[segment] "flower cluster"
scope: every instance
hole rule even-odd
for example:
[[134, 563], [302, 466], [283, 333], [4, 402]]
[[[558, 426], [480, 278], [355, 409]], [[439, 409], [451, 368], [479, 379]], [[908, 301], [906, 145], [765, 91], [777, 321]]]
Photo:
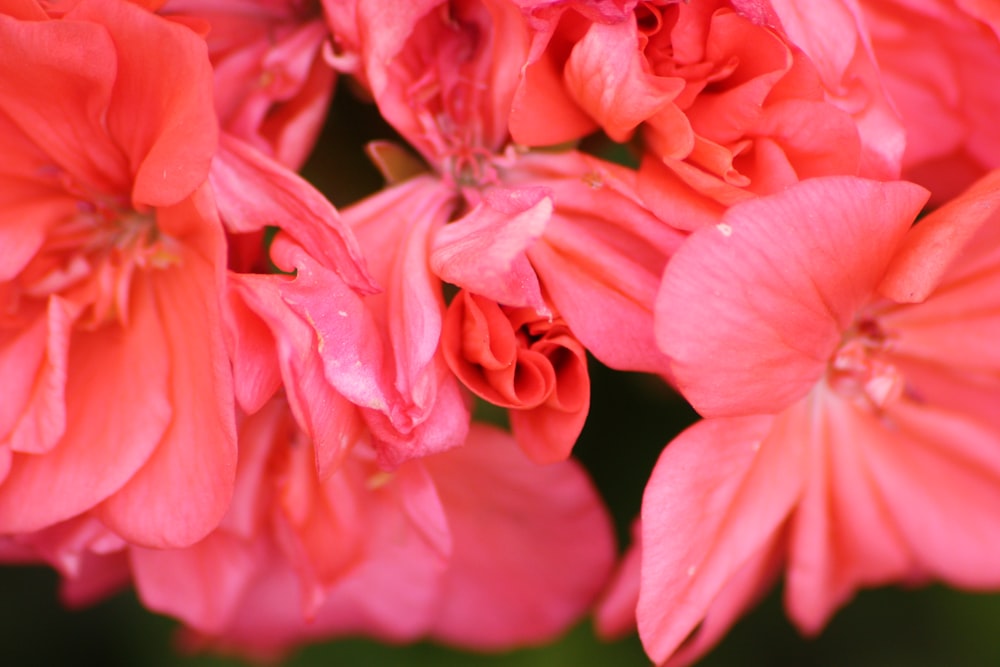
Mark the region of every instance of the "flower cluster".
[[[862, 586], [933, 580], [973, 589], [1000, 589], [1000, 171], [999, 97], [986, 82], [1000, 71], [1000, 12], [976, 0], [559, 0], [25, 0], [0, 3], [0, 249], [0, 376], [0, 562], [45, 562], [61, 572], [67, 602], [84, 604], [131, 584], [146, 607], [179, 618], [191, 643], [268, 657], [307, 642], [356, 633], [396, 642], [428, 637], [466, 648], [493, 650], [549, 641], [592, 610], [605, 635], [636, 627], [652, 661], [679, 665], [699, 658], [784, 573], [787, 612], [802, 631], [815, 632]], [[658, 374], [705, 417], [668, 444], [648, 480], [634, 541], [617, 567], [612, 521], [573, 451], [590, 408], [589, 355], [612, 369]], [[338, 81], [338, 94], [366, 98], [399, 139], [367, 146], [387, 186], [339, 211], [297, 172], [314, 149]], [[504, 416], [508, 429], [482, 422], [477, 405]]]

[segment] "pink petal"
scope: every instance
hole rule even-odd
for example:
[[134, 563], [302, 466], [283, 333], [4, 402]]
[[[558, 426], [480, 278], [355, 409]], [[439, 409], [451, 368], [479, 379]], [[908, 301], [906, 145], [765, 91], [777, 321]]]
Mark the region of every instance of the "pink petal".
[[444, 585], [438, 617], [432, 628], [432, 637], [458, 645], [483, 649], [497, 649], [544, 641], [563, 631], [587, 610], [609, 575], [615, 549], [609, 519], [588, 479], [573, 461], [537, 467], [522, 455], [510, 437], [491, 426], [473, 425], [467, 445], [424, 460], [435, 482], [446, 513], [454, 547]]
[[[40, 455], [51, 450], [65, 432], [66, 420], [65, 390], [67, 378], [67, 365], [73, 325], [79, 313], [79, 308], [54, 295], [49, 301], [46, 316], [39, 319], [7, 352], [0, 368], [0, 377], [5, 377], [13, 388], [0, 411], [0, 425], [13, 419], [13, 411], [20, 413], [10, 432], [8, 443], [13, 451]], [[22, 389], [29, 393], [20, 406], [15, 393]], [[42, 343], [37, 348], [33, 343]]]
[[217, 632], [222, 630], [243, 601], [243, 593], [255, 574], [261, 547], [223, 532], [215, 532], [196, 544], [183, 549], [160, 550], [134, 547], [128, 551], [136, 589], [143, 605], [153, 611], [171, 615], [205, 632]]
[[513, 99], [510, 114], [510, 130], [513, 140], [519, 144], [530, 146], [554, 145], [578, 139], [591, 133], [598, 127], [596, 122], [580, 108], [563, 85], [561, 67], [549, 53], [545, 53], [535, 62], [528, 62], [522, 71], [522, 77]]
[[108, 138], [104, 128], [104, 116], [111, 101], [117, 66], [115, 45], [104, 26], [68, 20], [19, 22], [0, 15], [0, 37], [5, 45], [5, 57], [0, 65], [0, 77], [14, 94], [4, 95], [0, 101], [0, 108], [10, 119], [55, 165], [86, 186], [105, 192], [120, 191], [129, 181], [128, 166], [124, 157]]
[[205, 42], [191, 30], [129, 3], [110, 2], [106, 0], [82, 0], [65, 18], [92, 20], [106, 26], [117, 50], [117, 69], [112, 100], [107, 113], [108, 131], [127, 156], [134, 178], [132, 197], [134, 203], [158, 206], [175, 204], [191, 193], [207, 178], [209, 166], [217, 146], [218, 124], [213, 105], [213, 80]]
[[53, 450], [45, 455], [15, 455], [8, 478], [0, 486], [0, 526], [3, 532], [23, 532], [36, 530], [86, 511], [122, 487], [151, 456], [168, 426], [173, 412], [169, 394], [167, 343], [151, 286], [143, 280], [133, 280], [127, 330], [114, 325], [91, 332], [76, 331], [70, 344], [66, 388], [66, 432]]
[[968, 242], [984, 224], [993, 223], [1000, 205], [1000, 171], [994, 171], [982, 178], [963, 193], [926, 217], [905, 238], [879, 286], [879, 292], [897, 302], [916, 303], [927, 299], [956, 260], [966, 253]]
[[[890, 435], [879, 428], [877, 419], [865, 408], [860, 409], [835, 394], [823, 393], [823, 409], [813, 411], [811, 426], [799, 432], [786, 434], [790, 439], [786, 446], [807, 449], [808, 481], [791, 523], [785, 597], [789, 615], [804, 633], [818, 633], [836, 610], [852, 597], [859, 587], [911, 580], [915, 562], [896, 526], [895, 519], [888, 510], [885, 490], [875, 480], [866, 453]], [[795, 410], [811, 409], [800, 404]]]
[[430, 256], [430, 267], [441, 279], [509, 306], [534, 308], [540, 312], [546, 311], [536, 276], [525, 252], [542, 234], [552, 213], [552, 202], [545, 188], [524, 188], [520, 189], [493, 189], [486, 192], [483, 200], [469, 214], [437, 231]]
[[784, 531], [780, 531], [739, 569], [717, 596], [708, 612], [696, 631], [668, 662], [670, 666], [691, 664], [702, 657], [722, 639], [744, 613], [760, 601], [772, 588], [780, 573], [785, 545]]
[[872, 439], [865, 451], [873, 477], [883, 490], [887, 509], [893, 516], [902, 538], [908, 543], [922, 570], [953, 585], [976, 588], [995, 587], [1000, 581], [1000, 563], [995, 555], [1000, 547], [1000, 517], [992, 510], [1000, 500], [1000, 431], [951, 412], [935, 409], [931, 406], [900, 401], [885, 415], [893, 429], [880, 438]]
[[594, 117], [612, 139], [619, 142], [626, 141], [637, 126], [671, 103], [684, 88], [685, 81], [678, 77], [663, 77], [653, 74], [640, 50], [636, 24], [634, 20], [612, 23], [593, 23], [571, 52], [564, 74], [567, 87], [579, 105]]
[[430, 270], [428, 254], [431, 235], [447, 221], [452, 205], [452, 193], [433, 177], [417, 177], [381, 192], [345, 210], [344, 218], [355, 232], [368, 258], [371, 273], [385, 288], [384, 293], [365, 298], [377, 325], [388, 338], [385, 366], [388, 380], [395, 390], [387, 405], [364, 413], [377, 442], [380, 459], [384, 465], [392, 467], [410, 458], [456, 446], [464, 441], [469, 415], [465, 400], [439, 349], [444, 304], [439, 280]]
[[603, 639], [615, 639], [636, 631], [636, 609], [640, 592], [641, 556], [641, 522], [637, 519], [632, 523], [631, 532], [632, 542], [621, 558], [613, 577], [598, 601], [594, 617], [594, 626], [596, 634]]
[[539, 182], [552, 189], [555, 209], [541, 240], [529, 248], [529, 256], [547, 294], [579, 341], [605, 364], [618, 369], [667, 373], [667, 360], [656, 346], [652, 325], [652, 311], [660, 278], [667, 260], [684, 236], [652, 215], [637, 198], [632, 172], [574, 153], [561, 156], [543, 155], [525, 161], [524, 176], [545, 180]]
[[305, 180], [245, 143], [228, 135], [223, 135], [218, 156], [212, 165], [211, 182], [217, 194], [220, 214], [228, 229], [238, 232], [258, 231], [268, 226], [279, 227], [313, 252], [328, 268], [334, 270], [352, 287], [366, 293], [374, 292], [376, 288], [365, 268], [363, 257], [357, 242], [330, 202]]
[[[219, 523], [229, 504], [235, 476], [236, 448], [234, 393], [230, 366], [223, 338], [220, 310], [222, 250], [221, 229], [216, 228], [203, 247], [206, 257], [187, 247], [180, 250], [180, 262], [172, 267], [147, 274], [166, 340], [162, 353], [169, 360], [169, 400], [174, 413], [170, 425], [149, 461], [101, 508], [101, 520], [131, 542], [152, 547], [182, 547], [201, 539]], [[173, 216], [189, 219], [197, 215], [194, 205], [187, 202], [159, 213], [166, 222]]]
[[[654, 469], [643, 498], [642, 521], [642, 581], [638, 607], [638, 628], [648, 655], [657, 663], [663, 662], [686, 641], [733, 582], [742, 581], [741, 590], [756, 588], [740, 574], [749, 563], [758, 562], [792, 509], [804, 482], [800, 447], [788, 447], [785, 437], [794, 435], [801, 424], [781, 418], [751, 417], [702, 421], [689, 428], [668, 445]], [[742, 604], [749, 602], [752, 596], [737, 595]], [[727, 612], [723, 615], [731, 620], [734, 614]]]
[[814, 385], [858, 308], [866, 302], [926, 195], [922, 189], [905, 183], [881, 183], [846, 177], [810, 179], [775, 195], [746, 202], [731, 208], [717, 226], [696, 230], [667, 266], [657, 303], [657, 340], [671, 358], [679, 387], [700, 413], [709, 416], [776, 412], [802, 397]]
[[769, 0], [791, 42], [804, 51], [817, 66], [826, 86], [834, 91], [838, 88], [847, 67], [854, 55], [858, 39], [858, 29], [853, 12], [841, 0], [825, 3], [820, 7], [805, 7], [791, 0]]

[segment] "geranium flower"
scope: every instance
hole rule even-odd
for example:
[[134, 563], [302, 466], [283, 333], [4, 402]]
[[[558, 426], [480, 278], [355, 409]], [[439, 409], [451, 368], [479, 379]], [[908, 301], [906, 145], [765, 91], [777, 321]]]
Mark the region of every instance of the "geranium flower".
[[685, 230], [716, 221], [728, 206], [754, 195], [776, 192], [799, 179], [839, 173], [889, 179], [898, 175], [903, 132], [883, 92], [857, 16], [844, 7], [825, 5], [814, 30], [837, 38], [821, 40], [799, 25], [798, 16], [779, 3], [777, 12], [770, 3], [727, 1], [684, 3], [670, 1], [623, 3], [622, 11], [597, 11], [588, 3], [562, 3], [557, 11], [548, 3], [522, 3], [533, 28], [532, 49], [513, 102], [511, 132], [516, 141], [529, 145], [559, 144], [601, 127], [614, 141], [628, 141], [638, 129], [641, 133], [643, 157], [640, 173], [640, 193], [661, 218]]
[[660, 663], [676, 653], [682, 663], [711, 646], [743, 610], [767, 588], [784, 563], [786, 605], [795, 624], [814, 633], [859, 587], [938, 578], [957, 586], [979, 588], [1000, 586], [1000, 425], [993, 407], [1000, 384], [1000, 362], [991, 342], [1000, 327], [1000, 226], [1000, 175], [995, 173], [959, 198], [909, 229], [928, 193], [909, 183], [879, 183], [851, 178], [813, 179], [775, 195], [734, 206], [717, 225], [694, 233], [668, 266], [658, 304], [658, 338], [671, 359], [679, 388], [707, 419], [686, 430], [664, 450], [643, 498], [641, 589], [638, 606], [639, 630], [650, 657]]
[[0, 534], [35, 531], [89, 511], [125, 540], [154, 547], [192, 544], [213, 528], [224, 513], [232, 490], [236, 456], [232, 380], [222, 334], [219, 303], [225, 258], [223, 232], [206, 179], [217, 141], [217, 120], [211, 105], [211, 70], [203, 41], [188, 29], [123, 1], [83, 0], [55, 20], [33, 1], [18, 4], [0, 17], [5, 56], [0, 68], [0, 151], [5, 157], [0, 173], [0, 236], [5, 253], [0, 285], [0, 367], [8, 385], [0, 411]]
[[398, 642], [426, 636], [464, 647], [495, 650], [544, 641], [563, 630], [587, 609], [606, 577], [614, 556], [610, 523], [590, 483], [575, 462], [539, 467], [528, 461], [502, 431], [475, 424], [465, 446], [402, 464], [390, 474], [381, 469], [362, 433], [341, 465], [328, 478], [318, 478], [309, 441], [295, 424], [287, 404], [280, 395], [240, 426], [241, 458], [234, 504], [219, 528], [199, 544], [180, 550], [131, 549], [129, 556], [139, 596], [147, 606], [183, 619], [191, 642], [270, 658], [306, 640], [360, 634]]

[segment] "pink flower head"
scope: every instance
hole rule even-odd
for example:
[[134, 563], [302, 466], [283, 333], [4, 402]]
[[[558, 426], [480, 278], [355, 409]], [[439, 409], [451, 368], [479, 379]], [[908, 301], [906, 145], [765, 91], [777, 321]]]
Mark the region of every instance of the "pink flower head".
[[0, 68], [0, 152], [5, 157], [0, 176], [0, 243], [6, 252], [0, 283], [0, 371], [7, 385], [0, 411], [0, 534], [35, 531], [88, 512], [127, 541], [155, 546], [189, 545], [212, 529], [224, 513], [232, 488], [236, 456], [231, 374], [221, 332], [219, 301], [225, 257], [223, 233], [207, 182], [209, 164], [216, 150], [217, 122], [211, 103], [211, 71], [203, 41], [187, 28], [118, 0], [82, 0], [56, 20], [30, 1], [0, 16], [5, 55]]
[[[717, 219], [726, 207], [753, 195], [775, 192], [797, 180], [820, 175], [857, 174], [880, 178], [896, 176], [903, 135], [883, 94], [856, 15], [832, 2], [824, 6], [820, 25], [802, 29], [782, 4], [736, 2], [640, 2], [620, 18], [609, 15], [587, 16], [572, 5], [536, 31], [531, 55], [515, 97], [510, 127], [516, 141], [530, 145], [553, 144], [575, 139], [600, 126], [615, 141], [627, 141], [640, 127], [646, 152], [640, 184], [642, 194], [662, 219], [688, 230]], [[821, 41], [812, 31], [836, 34], [836, 40]]]
[[673, 361], [678, 386], [707, 419], [684, 432], [666, 448], [652, 475], [643, 500], [641, 589], [638, 608], [639, 630], [651, 658], [661, 663], [680, 649], [680, 662], [704, 652], [770, 583], [783, 562], [786, 573], [785, 601], [794, 622], [805, 631], [815, 632], [858, 587], [939, 578], [955, 585], [976, 588], [1000, 585], [1000, 516], [1000, 422], [993, 406], [1000, 386], [1000, 360], [991, 342], [1000, 328], [1000, 236], [1000, 174], [994, 173], [967, 193], [909, 229], [928, 193], [908, 183], [879, 183], [846, 177], [808, 180], [779, 194], [734, 206], [718, 225], [695, 231], [667, 268], [658, 304], [658, 338]]
[[219, 528], [199, 544], [180, 550], [131, 549], [130, 558], [139, 594], [147, 606], [182, 618], [196, 642], [270, 658], [306, 640], [360, 634], [398, 642], [428, 636], [469, 648], [498, 649], [547, 640], [581, 615], [601, 586], [614, 554], [610, 525], [589, 482], [573, 462], [536, 467], [520, 453], [500, 430], [475, 425], [465, 446], [404, 464], [389, 474], [376, 465], [374, 452], [362, 438], [354, 442], [342, 465], [324, 479], [317, 477], [310, 445], [280, 397], [243, 422], [240, 434], [242, 455], [233, 507]]

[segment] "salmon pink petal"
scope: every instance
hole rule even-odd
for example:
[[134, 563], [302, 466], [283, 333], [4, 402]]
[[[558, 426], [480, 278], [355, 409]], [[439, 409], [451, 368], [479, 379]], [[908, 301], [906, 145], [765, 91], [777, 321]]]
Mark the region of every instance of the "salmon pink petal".
[[[1000, 310], [993, 295], [1000, 294], [1000, 228], [992, 201], [983, 201], [983, 212], [971, 207], [959, 221], [955, 234], [965, 245], [964, 250], [957, 254], [946, 245], [950, 236], [946, 227], [939, 227], [940, 232], [921, 236], [928, 241], [926, 249], [915, 249], [914, 271], [924, 270], [917, 255], [924, 254], [928, 262], [934, 262], [926, 271], [933, 272], [939, 269], [931, 250], [937, 245], [951, 261], [940, 283], [927, 300], [915, 305], [888, 308], [880, 317], [887, 331], [902, 332], [892, 340], [890, 353], [906, 364], [930, 364], [936, 367], [937, 379], [918, 382], [907, 374], [907, 381], [917, 396], [936, 405], [950, 404], [965, 413], [975, 404], [991, 403], [1000, 375], [1000, 348], [995, 344], [1000, 334]], [[951, 204], [947, 204], [920, 222], [910, 234], [918, 234], [925, 222], [934, 233], [937, 214], [951, 214]], [[986, 220], [968, 240], [959, 238], [970, 233], [984, 213], [994, 219]], [[953, 386], [943, 391], [939, 383]], [[955, 384], [965, 384], [966, 388], [960, 391]], [[995, 416], [993, 408], [983, 413]]]
[[128, 181], [128, 165], [123, 156], [110, 147], [104, 127], [104, 116], [112, 97], [112, 85], [117, 67], [115, 47], [105, 26], [74, 21], [35, 21], [22, 23], [0, 15], [0, 39], [4, 44], [5, 56], [0, 63], [0, 77], [9, 93], [0, 98], [0, 110], [60, 169], [83, 181], [83, 185], [105, 192], [120, 190]]
[[354, 433], [354, 411], [345, 401], [378, 409], [388, 402], [380, 377], [382, 352], [379, 338], [359, 298], [335, 275], [312, 263], [300, 249], [289, 244], [289, 251], [282, 250], [286, 242], [276, 238], [277, 252], [296, 269], [296, 277], [235, 275], [230, 278], [234, 308], [244, 312], [240, 322], [251, 325], [229, 335], [241, 344], [234, 352], [234, 373], [249, 382], [260, 382], [259, 388], [252, 391], [241, 389], [255, 403], [267, 399], [283, 379], [293, 412], [314, 444], [320, 475], [324, 477], [340, 460]]
[[[649, 655], [657, 664], [667, 660], [699, 626], [730, 584], [738, 580], [748, 563], [759, 562], [794, 506], [804, 481], [800, 448], [786, 446], [785, 436], [793, 437], [799, 424], [783, 418], [755, 417], [716, 419], [698, 422], [672, 441], [658, 460], [644, 494], [642, 510], [642, 580], [637, 615], [640, 636]], [[747, 596], [738, 595], [740, 601], [749, 601]], [[738, 586], [745, 591], [746, 581]]]
[[[360, 296], [345, 283], [337, 274], [318, 262], [299, 245], [279, 233], [272, 245], [272, 254], [278, 265], [296, 273], [293, 279], [282, 278], [271, 281], [281, 295], [282, 304], [259, 302], [259, 313], [267, 320], [279, 342], [279, 348], [283, 363], [302, 360], [314, 346], [330, 384], [357, 405], [374, 409], [386, 409], [386, 392], [388, 381], [384, 379], [383, 346], [374, 321]], [[309, 336], [296, 327], [289, 330], [288, 342], [283, 340], [282, 321], [289, 316], [288, 310], [312, 330]], [[262, 284], [268, 280], [259, 280], [254, 284]]]
[[83, 553], [78, 575], [72, 578], [64, 578], [60, 586], [60, 599], [69, 609], [84, 609], [126, 589], [132, 582], [132, 574], [129, 568], [126, 551], [123, 550], [107, 554]]
[[219, 530], [198, 543], [184, 549], [163, 550], [134, 547], [129, 550], [129, 560], [136, 588], [143, 605], [151, 610], [180, 618], [186, 623], [207, 632], [220, 632], [243, 601], [242, 596], [257, 568], [257, 554], [262, 548]]
[[603, 128], [612, 139], [619, 142], [625, 141], [640, 123], [653, 116], [673, 101], [685, 86], [685, 81], [678, 77], [660, 77], [652, 72], [639, 48], [638, 30], [634, 20], [611, 23], [593, 23], [584, 36], [574, 47], [567, 62], [564, 74], [567, 88], [578, 102]]
[[997, 431], [960, 415], [925, 405], [899, 401], [885, 415], [894, 428], [891, 436], [873, 440], [865, 450], [872, 476], [884, 491], [885, 504], [922, 569], [955, 585], [975, 588], [996, 587], [1000, 582], [1000, 564], [995, 556], [1000, 548], [1000, 518], [994, 510], [1000, 500], [1000, 436]]
[[220, 214], [227, 228], [236, 232], [258, 231], [270, 226], [279, 227], [312, 252], [330, 269], [334, 270], [352, 287], [365, 293], [375, 292], [377, 288], [366, 270], [360, 247], [352, 234], [328, 200], [305, 180], [240, 140], [228, 135], [223, 135], [218, 155], [213, 163], [210, 179], [217, 196]]
[[[71, 333], [79, 308], [54, 295], [49, 301], [46, 316], [40, 318], [6, 351], [0, 373], [12, 386], [0, 412], [0, 428], [13, 416], [13, 410], [22, 413], [10, 431], [8, 443], [13, 451], [34, 454], [42, 454], [50, 450], [64, 434], [66, 425], [65, 392]], [[23, 402], [17, 400], [22, 387], [30, 393]]]
[[8, 477], [0, 487], [0, 532], [24, 532], [37, 530], [90, 509], [121, 488], [152, 455], [171, 422], [172, 408], [169, 397], [169, 349], [151, 285], [138, 279], [132, 284], [128, 331], [118, 328], [93, 332], [75, 332], [70, 348], [66, 387], [66, 432], [51, 452], [41, 455], [15, 455]]
[[[920, 222], [905, 238], [879, 286], [879, 292], [897, 302], [914, 303], [923, 301], [929, 297], [958, 257], [968, 253], [969, 241], [985, 223], [995, 226], [1000, 206], [1000, 169], [985, 176], [960, 195], [936, 210]], [[976, 244], [978, 248], [996, 247], [992, 244]]]
[[108, 132], [127, 155], [134, 178], [132, 203], [159, 206], [175, 204], [191, 193], [204, 181], [217, 146], [218, 126], [213, 104], [211, 67], [204, 40], [189, 29], [131, 4], [104, 0], [82, 0], [63, 19], [93, 20], [107, 27], [118, 53], [114, 92], [107, 114]]
[[666, 262], [685, 237], [679, 231], [656, 218], [635, 195], [634, 172], [574, 152], [560, 156], [544, 155], [524, 159], [524, 175], [536, 178], [552, 189], [555, 208], [541, 240], [530, 247], [527, 253], [547, 295], [576, 338], [603, 363], [616, 369], [668, 373], [666, 358], [656, 346], [652, 325], [652, 314], [659, 282]]
[[594, 626], [596, 634], [601, 638], [607, 640], [617, 639], [626, 634], [636, 631], [636, 610], [640, 591], [641, 559], [641, 522], [636, 518], [631, 527], [631, 543], [620, 560], [615, 573], [597, 604], [597, 608], [594, 615]]
[[[170, 426], [149, 461], [125, 485], [101, 507], [101, 520], [132, 543], [156, 547], [184, 547], [202, 538], [219, 523], [228, 506], [233, 489], [236, 459], [235, 411], [231, 370], [223, 338], [220, 309], [222, 250], [221, 228], [217, 228], [213, 253], [208, 245], [206, 258], [193, 248], [183, 247], [178, 265], [149, 274], [149, 282], [166, 340], [162, 352], [171, 364], [167, 395], [173, 410]], [[160, 218], [192, 217], [194, 205], [186, 203], [160, 211]]]
[[440, 612], [430, 632], [434, 638], [462, 646], [491, 650], [542, 641], [567, 628], [588, 609], [610, 573], [615, 551], [610, 521], [590, 481], [576, 463], [568, 461], [539, 468], [523, 456], [510, 437], [492, 426], [473, 425], [467, 445], [424, 460], [441, 498], [453, 539], [453, 549], [442, 592]]
[[770, 0], [770, 4], [781, 23], [781, 27], [793, 43], [807, 54], [816, 66], [828, 88], [833, 90], [838, 89], [845, 71], [853, 58], [858, 40], [857, 18], [845, 2], [837, 1], [825, 3], [820, 7], [807, 7], [792, 0]]
[[859, 173], [861, 154], [861, 143], [856, 124], [848, 114], [828, 104], [809, 100], [794, 99], [769, 104], [754, 127], [753, 133], [766, 137], [781, 146], [785, 157], [793, 167], [799, 180], [821, 176]]
[[552, 201], [545, 188], [522, 188], [518, 189], [495, 189], [487, 191], [483, 200], [467, 216], [442, 228], [435, 234], [430, 259], [431, 268], [441, 279], [509, 306], [534, 308], [540, 312], [547, 312], [535, 273], [526, 255], [526, 249], [541, 236], [552, 213]]
[[258, 315], [255, 308], [245, 302], [247, 292], [252, 295], [255, 287], [242, 285], [244, 280], [254, 281], [261, 278], [239, 274], [230, 274], [227, 281], [227, 298], [224, 313], [227, 342], [233, 369], [235, 398], [238, 406], [248, 414], [256, 413], [281, 387], [281, 372], [275, 352], [278, 348], [276, 339], [265, 320]]
[[598, 128], [597, 123], [577, 105], [570, 93], [563, 85], [562, 75], [551, 55], [545, 52], [536, 62], [530, 62], [522, 69], [520, 82], [513, 98], [509, 118], [510, 132], [514, 141], [521, 145], [534, 146], [556, 145], [584, 137]]
[[666, 664], [671, 666], [692, 664], [718, 643], [741, 616], [761, 600], [771, 589], [779, 577], [783, 561], [784, 531], [780, 531], [741, 567], [714, 600], [710, 609], [697, 629]]
[[[0, 138], [0, 154], [8, 156], [2, 168], [8, 168], [16, 174], [10, 176], [0, 173], [0, 210], [4, 210], [4, 217], [0, 224], [0, 247], [4, 247], [4, 262], [0, 269], [0, 281], [8, 281], [19, 274], [29, 263], [42, 247], [50, 230], [61, 221], [80, 214], [79, 202], [75, 197], [58, 192], [59, 185], [50, 180], [52, 176], [59, 177], [50, 166], [45, 166], [46, 158], [39, 154], [36, 160], [25, 160], [26, 164], [15, 164], [18, 157], [29, 156], [37, 151], [21, 140], [7, 144]], [[0, 117], [0, 137], [20, 139], [18, 130], [10, 127]], [[30, 181], [23, 177], [29, 174], [37, 175], [37, 180]], [[32, 224], [23, 224], [24, 220], [31, 220]]]
[[902, 238], [927, 196], [921, 188], [905, 183], [879, 183], [845, 176], [806, 180], [778, 194], [745, 202], [731, 208], [717, 225], [695, 231], [667, 266], [657, 303], [657, 339], [671, 360], [679, 388], [700, 413], [711, 416], [778, 412], [806, 394], [821, 375], [841, 335], [870, 296]]
[[585, 350], [580, 343], [568, 335], [547, 336], [532, 347], [533, 351], [543, 357], [554, 370], [555, 378], [553, 388], [545, 403], [533, 409], [510, 411], [511, 429], [519, 445], [532, 460], [538, 463], [549, 463], [567, 459], [584, 426], [590, 406], [590, 384]]
[[[873, 476], [867, 451], [895, 437], [880, 427], [876, 417], [833, 394], [823, 394], [823, 411], [815, 412], [810, 429], [786, 435], [792, 438], [785, 446], [807, 448], [808, 482], [790, 525], [785, 596], [788, 613], [802, 632], [818, 633], [836, 610], [852, 597], [857, 588], [910, 580], [915, 567], [911, 553], [896, 526], [885, 492]], [[801, 411], [810, 409], [807, 402], [792, 409]]]
[[652, 212], [663, 221], [680, 230], [689, 231], [718, 222], [727, 208], [724, 205], [688, 186], [678, 175], [655, 156], [647, 155], [642, 161], [638, 174], [637, 191]]
[[387, 377], [395, 391], [387, 404], [378, 410], [366, 411], [365, 417], [377, 440], [380, 459], [384, 465], [397, 465], [408, 458], [459, 445], [465, 437], [469, 415], [465, 400], [439, 349], [444, 303], [439, 279], [430, 271], [428, 250], [434, 232], [446, 223], [452, 207], [452, 192], [431, 176], [419, 176], [383, 191], [345, 210], [344, 219], [354, 231], [366, 254], [372, 274], [384, 288], [384, 292], [365, 298], [377, 325], [387, 338], [385, 365]]

